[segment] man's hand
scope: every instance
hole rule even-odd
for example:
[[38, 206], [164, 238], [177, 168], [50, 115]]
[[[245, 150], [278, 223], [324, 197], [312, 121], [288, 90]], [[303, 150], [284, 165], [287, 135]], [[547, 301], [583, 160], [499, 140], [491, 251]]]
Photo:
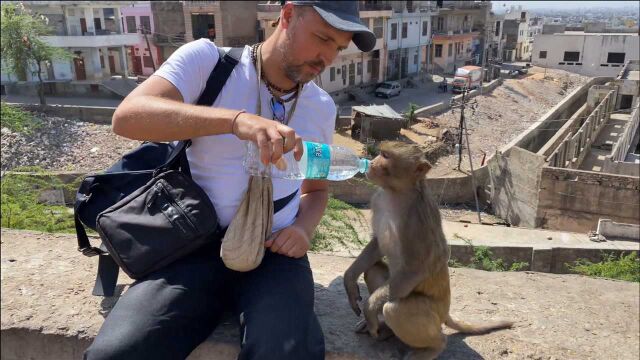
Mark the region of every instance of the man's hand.
[[238, 115], [231, 132], [240, 139], [252, 141], [257, 144], [260, 150], [261, 160], [263, 164], [275, 163], [281, 158], [282, 154], [294, 150], [294, 157], [298, 162], [303, 155], [302, 138], [297, 135], [293, 129], [276, 121], [271, 120], [252, 114], [244, 113]]
[[298, 258], [303, 257], [310, 248], [310, 241], [309, 237], [303, 228], [294, 224], [275, 233], [265, 242], [265, 247], [269, 248], [272, 252], [274, 252], [291, 257]]

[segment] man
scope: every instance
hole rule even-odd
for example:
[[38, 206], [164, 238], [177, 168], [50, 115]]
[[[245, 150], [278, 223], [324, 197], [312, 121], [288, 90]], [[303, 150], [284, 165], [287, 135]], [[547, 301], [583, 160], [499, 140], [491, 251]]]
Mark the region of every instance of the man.
[[211, 41], [215, 41], [216, 37], [216, 35], [215, 28], [213, 24], [208, 24], [207, 36]]
[[[258, 144], [262, 162], [276, 163], [285, 152], [293, 151], [297, 159], [302, 155], [301, 139], [331, 143], [336, 108], [330, 96], [312, 82], [352, 40], [362, 51], [370, 51], [375, 43], [375, 36], [359, 19], [356, 1], [292, 1], [283, 5], [275, 33], [259, 47], [247, 47], [212, 108], [194, 105], [219, 57], [215, 45], [205, 38], [192, 42], [179, 48], [157, 72], [133, 91], [119, 106], [113, 116], [113, 131], [131, 139], [158, 141], [192, 139], [193, 143], [187, 152], [193, 179], [207, 192], [215, 207], [222, 227], [229, 225], [247, 189], [248, 176], [243, 170], [244, 140]], [[328, 198], [327, 181], [311, 180], [298, 181], [273, 179], [273, 198], [278, 199], [299, 190], [295, 198], [273, 217], [273, 235], [264, 243], [269, 249], [259, 267], [252, 271], [241, 273], [226, 269], [219, 256], [220, 244], [213, 244], [134, 283], [121, 297], [106, 319], [94, 342], [85, 353], [85, 359], [183, 359], [208, 337], [218, 324], [224, 311], [231, 310], [239, 317], [241, 329], [241, 359], [324, 359], [324, 338], [314, 311], [314, 284], [306, 253], [310, 246], [310, 239], [324, 211]], [[273, 104], [280, 103], [289, 111], [297, 96], [297, 104], [291, 119], [277, 115]], [[262, 79], [258, 82], [255, 61], [261, 61]], [[259, 97], [262, 117], [255, 115]]]

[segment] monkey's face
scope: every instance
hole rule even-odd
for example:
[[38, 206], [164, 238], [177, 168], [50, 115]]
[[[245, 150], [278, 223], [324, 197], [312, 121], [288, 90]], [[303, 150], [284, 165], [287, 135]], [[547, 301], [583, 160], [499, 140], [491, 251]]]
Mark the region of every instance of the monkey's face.
[[424, 155], [418, 146], [396, 142], [383, 142], [380, 146], [380, 152], [378, 156], [372, 160], [367, 176], [373, 183], [386, 189], [395, 190], [403, 190], [412, 188], [416, 185], [417, 181], [423, 179], [426, 173], [432, 166], [424, 159]]

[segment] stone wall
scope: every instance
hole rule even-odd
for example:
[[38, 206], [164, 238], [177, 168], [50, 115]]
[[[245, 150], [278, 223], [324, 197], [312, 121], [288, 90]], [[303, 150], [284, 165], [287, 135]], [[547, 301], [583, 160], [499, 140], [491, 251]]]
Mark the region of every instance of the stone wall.
[[540, 188], [537, 215], [540, 226], [544, 228], [578, 232], [585, 232], [596, 229], [600, 218], [606, 218], [616, 222], [635, 224], [640, 224], [640, 178], [628, 176], [607, 174], [577, 170], [543, 167], [540, 177]]
[[[119, 99], [123, 99], [123, 96], [115, 93], [101, 84], [94, 84], [74, 83], [67, 81], [58, 81], [54, 82], [45, 82], [45, 96], [61, 96], [84, 97], [96, 98]], [[39, 84], [36, 82], [17, 82], [4, 84], [7, 95], [37, 97]]]
[[539, 155], [518, 147], [514, 147], [503, 153], [498, 153], [489, 160], [487, 166], [489, 170], [490, 200], [495, 214], [515, 226], [534, 227], [539, 226], [536, 216], [538, 204], [539, 174], [545, 160], [543, 156]]
[[[423, 117], [438, 114], [447, 111], [450, 107], [449, 102], [440, 102], [440, 103], [417, 109], [415, 115], [419, 117]], [[503, 80], [501, 79], [496, 79], [492, 81], [483, 85], [483, 93], [485, 93], [493, 90], [497, 87], [502, 84]], [[469, 99], [474, 97], [480, 95], [480, 91], [478, 88], [467, 93], [464, 97]], [[462, 95], [460, 94], [452, 98], [453, 101], [461, 101]]]
[[96, 124], [109, 125], [111, 124], [113, 113], [115, 112], [115, 108], [111, 107], [95, 107], [85, 106], [63, 105], [46, 105], [43, 107], [37, 104], [12, 104], [22, 108], [28, 111], [41, 112], [46, 113], [47, 115], [79, 120]]

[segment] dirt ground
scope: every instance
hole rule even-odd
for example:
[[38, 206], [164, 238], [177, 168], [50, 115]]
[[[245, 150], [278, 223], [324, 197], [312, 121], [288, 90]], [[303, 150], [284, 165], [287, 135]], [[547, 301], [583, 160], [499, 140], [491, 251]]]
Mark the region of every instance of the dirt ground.
[[[467, 336], [448, 330], [448, 347], [438, 359], [634, 359], [639, 358], [639, 284], [571, 275], [561, 275], [527, 272], [489, 272], [461, 268], [451, 270], [452, 294], [451, 314], [454, 318], [471, 323], [482, 323], [506, 318], [515, 322], [515, 328], [480, 336]], [[68, 339], [79, 337], [84, 341], [93, 337], [118, 298], [100, 298], [91, 295], [97, 259], [84, 257], [75, 250], [75, 237], [71, 235], [57, 235], [2, 229], [1, 262], [1, 318], [3, 335], [7, 329], [25, 329], [39, 333], [63, 335]], [[350, 309], [345, 295], [341, 276], [354, 258], [315, 254], [310, 254], [310, 260], [314, 274], [316, 310], [325, 335], [329, 359], [399, 359], [408, 349], [394, 339], [378, 343], [365, 335], [356, 335], [352, 328], [359, 319]], [[230, 324], [217, 331], [225, 341], [237, 344], [237, 328]], [[36, 350], [42, 353], [61, 351], [60, 345]], [[132, 281], [121, 274], [119, 284], [128, 284]]]

